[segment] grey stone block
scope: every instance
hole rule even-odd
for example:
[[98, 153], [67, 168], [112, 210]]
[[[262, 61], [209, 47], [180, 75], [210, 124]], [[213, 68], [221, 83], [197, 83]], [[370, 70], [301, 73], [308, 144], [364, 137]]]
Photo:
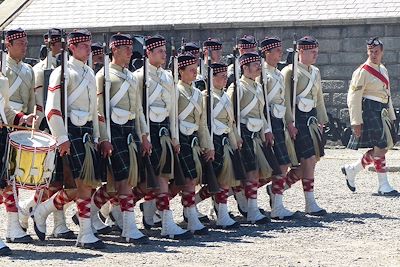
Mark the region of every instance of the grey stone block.
[[[328, 52], [326, 51], [333, 52], [340, 51], [341, 47], [342, 41], [338, 39], [319, 39], [319, 50], [322, 52]], [[318, 38], [317, 36], [316, 38]]]
[[316, 28], [315, 34], [319, 37], [316, 37], [321, 39], [326, 38], [340, 38], [342, 33], [342, 27], [321, 27], [317, 29]]
[[333, 98], [332, 102], [334, 106], [340, 107], [344, 107], [347, 106], [347, 93], [333, 93]]
[[319, 53], [317, 61], [317, 63], [319, 66], [324, 65], [330, 64], [330, 55], [327, 53]]
[[350, 121], [349, 110], [348, 108], [342, 108], [341, 110], [340, 108], [339, 114], [339, 118], [341, 122], [346, 123], [347, 127], [348, 126], [350, 125]]
[[355, 67], [354, 66], [350, 66], [336, 65], [330, 64], [332, 65], [327, 65], [320, 68], [321, 72], [322, 79], [333, 80], [337, 79], [340, 80], [346, 80], [351, 79], [352, 74], [355, 69]]
[[329, 106], [332, 105], [331, 100], [331, 94], [329, 93], [323, 93], [324, 101], [324, 102], [326, 106], [329, 105]]
[[337, 118], [338, 116], [338, 109], [335, 107], [326, 107], [327, 113], [331, 114], [334, 118]]
[[339, 52], [337, 53], [331, 53], [330, 55], [330, 59], [332, 64], [361, 64], [367, 59], [367, 55], [365, 51], [365, 53], [357, 52]]
[[366, 37], [359, 38], [355, 38], [349, 37], [347, 38], [342, 40], [342, 51], [347, 52], [361, 52], [366, 51]]
[[330, 93], [335, 92], [346, 92], [347, 90], [346, 85], [345, 87], [346, 82], [342, 80], [322, 80], [322, 89], [324, 93], [326, 92]]

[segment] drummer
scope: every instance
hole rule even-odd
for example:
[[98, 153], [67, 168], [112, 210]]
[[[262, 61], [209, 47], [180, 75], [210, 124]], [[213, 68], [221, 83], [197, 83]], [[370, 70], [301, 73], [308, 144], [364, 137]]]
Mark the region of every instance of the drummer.
[[[32, 238], [21, 228], [18, 218], [18, 212], [11, 184], [7, 184], [5, 180], [6, 177], [1, 177], [0, 182], [0, 203], [4, 202], [7, 214], [7, 231], [6, 238], [8, 242], [17, 243], [28, 243], [32, 242]], [[17, 112], [9, 107], [9, 98], [8, 94], [9, 86], [8, 80], [0, 71], [0, 111], [1, 125], [8, 124], [20, 125], [24, 124], [31, 125], [32, 121], [35, 116], [33, 114], [25, 115], [21, 112]], [[0, 158], [3, 158], [6, 148], [7, 134], [8, 132], [6, 127], [3, 127], [0, 131]], [[0, 256], [11, 254], [11, 250], [0, 240]], [[2, 164], [0, 168], [3, 168]], [[2, 169], [0, 171], [2, 174]]]

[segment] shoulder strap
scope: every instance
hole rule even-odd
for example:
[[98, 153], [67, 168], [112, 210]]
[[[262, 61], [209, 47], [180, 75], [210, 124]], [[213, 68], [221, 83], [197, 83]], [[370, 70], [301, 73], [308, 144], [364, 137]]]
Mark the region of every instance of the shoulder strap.
[[110, 102], [110, 106], [113, 107], [117, 105], [124, 96], [128, 90], [130, 86], [130, 83], [126, 80], [125, 80], [118, 91], [117, 92], [111, 99]]
[[88, 70], [85, 69], [85, 74], [84, 72], [83, 78], [78, 86], [68, 97], [67, 101], [68, 105], [72, 104], [73, 103], [83, 94], [89, 83], [89, 79], [87, 79]]
[[299, 70], [308, 77], [309, 77], [309, 81], [306, 88], [297, 96], [299, 97], [303, 97], [307, 96], [307, 95], [311, 90], [313, 86], [317, 76], [317, 70], [313, 67], [312, 66], [312, 71], [311, 75], [305, 71], [301, 69]]
[[201, 109], [197, 101], [199, 101], [198, 100], [200, 93], [198, 90], [195, 90], [193, 95], [192, 97], [188, 97], [185, 93], [182, 92], [185, 97], [189, 100], [189, 103], [185, 108], [179, 115], [179, 119], [181, 120], [185, 120], [190, 113], [196, 108], [200, 113], [201, 111]]

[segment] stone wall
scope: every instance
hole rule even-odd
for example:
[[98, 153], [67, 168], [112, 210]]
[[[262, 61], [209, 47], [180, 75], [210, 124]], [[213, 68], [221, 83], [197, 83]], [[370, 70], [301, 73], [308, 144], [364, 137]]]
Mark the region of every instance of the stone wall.
[[[372, 36], [380, 36], [385, 46], [385, 54], [383, 62], [389, 70], [394, 106], [400, 108], [400, 98], [398, 93], [400, 64], [399, 65], [400, 55], [399, 49], [400, 33], [400, 24], [396, 21], [364, 21], [359, 24], [353, 22], [348, 24], [344, 21], [337, 20], [323, 25], [316, 22], [303, 23], [304, 26], [294, 26], [290, 23], [276, 27], [252, 27], [250, 23], [242, 26], [238, 23], [232, 27], [215, 24], [206, 29], [205, 28], [180, 25], [179, 27], [169, 26], [154, 28], [149, 27], [146, 32], [133, 32], [137, 34], [151, 35], [159, 32], [169, 40], [173, 35], [178, 46], [182, 37], [192, 41], [204, 40], [210, 37], [220, 38], [224, 45], [224, 55], [232, 52], [236, 36], [240, 37], [246, 34], [254, 35], [259, 41], [268, 35], [281, 37], [285, 48], [291, 47], [294, 32], [298, 38], [305, 35], [314, 35], [320, 42], [320, 53], [317, 64], [321, 71], [323, 82], [324, 95], [327, 108], [335, 117], [340, 117], [342, 121], [348, 123], [348, 114], [346, 101], [348, 86], [353, 71], [367, 59], [365, 41]], [[29, 56], [37, 57], [42, 38], [36, 32], [32, 32], [29, 38], [30, 43]], [[94, 40], [103, 40], [99, 29], [91, 29], [94, 34]], [[130, 32], [129, 28], [124, 27], [121, 31]]]

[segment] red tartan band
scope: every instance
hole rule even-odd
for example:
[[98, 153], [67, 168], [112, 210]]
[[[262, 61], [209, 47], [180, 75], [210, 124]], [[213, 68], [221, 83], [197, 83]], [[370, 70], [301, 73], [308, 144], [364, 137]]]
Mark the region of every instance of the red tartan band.
[[178, 63], [178, 68], [182, 68], [187, 66], [192, 65], [197, 63], [197, 59], [192, 59], [190, 60], [186, 60]]
[[274, 194], [278, 194], [282, 195], [284, 191], [284, 189], [286, 178], [284, 177], [278, 176], [274, 176], [272, 180], [272, 193]]
[[256, 46], [255, 42], [254, 44], [238, 44], [238, 47], [244, 49], [248, 49], [257, 47]]
[[298, 49], [307, 50], [313, 49], [318, 47], [320, 45], [316, 44], [309, 44], [307, 45], [298, 45], [297, 47]]
[[[61, 37], [53, 37], [50, 39], [50, 43], [53, 44], [59, 42], [61, 42]], [[46, 44], [48, 43], [48, 38], [44, 38], [45, 45]]]
[[222, 49], [222, 45], [212, 45], [208, 46], [204, 46], [204, 49], [202, 50], [209, 50], [207, 49], [216, 50], [220, 50]]
[[161, 193], [157, 195], [156, 204], [157, 209], [160, 211], [169, 210], [169, 194], [167, 193]]
[[19, 125], [19, 123], [21, 119], [24, 115], [24, 113], [22, 112], [18, 113], [17, 113], [14, 119], [14, 125]]
[[152, 50], [158, 47], [164, 46], [166, 43], [166, 41], [164, 40], [160, 41], [159, 41], [149, 44], [148, 46], [147, 44], [147, 48], [148, 50]]
[[221, 191], [215, 195], [215, 197], [216, 203], [221, 204], [219, 203], [226, 204], [227, 202], [227, 201], [229, 194], [229, 189], [222, 189], [222, 191]]
[[215, 75], [222, 72], [227, 72], [227, 67], [216, 67], [218, 68], [213, 68], [213, 74]]
[[56, 115], [62, 117], [62, 115], [61, 111], [60, 111], [56, 109], [52, 109], [52, 111], [51, 109], [47, 116], [47, 119], [50, 120], [53, 115]]
[[62, 210], [65, 204], [69, 203], [71, 201], [65, 191], [62, 189], [56, 193], [56, 195], [53, 200], [53, 203], [57, 210]]
[[247, 181], [245, 184], [245, 195], [247, 199], [257, 199], [258, 182], [256, 181]]
[[294, 184], [301, 179], [301, 178], [296, 175], [294, 171], [295, 170], [291, 170], [287, 173], [286, 180], [286, 186], [287, 184], [289, 188]]
[[80, 37], [76, 37], [68, 39], [68, 44], [74, 44], [84, 42], [91, 41], [91, 36], [78, 36]]
[[22, 38], [27, 36], [25, 32], [20, 33], [19, 31], [19, 33], [15, 33], [10, 35], [6, 37], [6, 39], [8, 42], [11, 41]]
[[82, 218], [90, 218], [91, 198], [84, 199], [78, 198], [76, 201], [78, 212], [79, 217]]
[[303, 191], [306, 192], [310, 192], [314, 191], [314, 180], [313, 178], [309, 179], [307, 178], [303, 178], [302, 181], [303, 187]]
[[96, 191], [93, 196], [93, 201], [96, 206], [100, 209], [106, 202], [110, 200], [111, 197], [110, 196], [107, 192], [106, 187], [106, 185], [104, 185], [97, 190]]
[[190, 207], [194, 205], [195, 205], [195, 192], [189, 192], [183, 191], [182, 194], [181, 202], [184, 208], [185, 207]]
[[275, 48], [283, 46], [282, 45], [282, 43], [280, 42], [275, 42], [277, 43], [272, 43], [262, 47], [262, 52], [268, 51]]
[[242, 66], [253, 62], [260, 61], [260, 57], [259, 56], [256, 56], [252, 57], [246, 58], [240, 61], [240, 66]]
[[103, 54], [103, 50], [101, 49], [95, 49], [97, 50], [92, 50], [92, 56], [100, 55]]
[[118, 198], [119, 196], [120, 207], [122, 212], [126, 211], [131, 212], [135, 211], [134, 210], [134, 198], [133, 194], [129, 195], [119, 195]]
[[57, 85], [53, 87], [50, 87], [49, 85], [48, 90], [52, 92], [53, 92], [61, 88], [61, 85]]
[[198, 194], [202, 200], [204, 200], [210, 197], [211, 197], [211, 195], [208, 189], [208, 186], [203, 186], [198, 192]]
[[11, 187], [8, 189], [7, 189], [3, 192], [3, 196], [4, 200], [3, 201], [5, 205], [7, 213], [8, 212], [18, 212], [18, 211], [15, 200], [13, 191]]
[[37, 111], [43, 112], [43, 107], [39, 105], [36, 105]]
[[112, 48], [124, 45], [132, 45], [133, 43], [133, 41], [131, 40], [117, 40], [110, 43], [110, 48]]
[[389, 82], [385, 76], [381, 73], [372, 67], [366, 64], [361, 67], [364, 69], [372, 75], [379, 79], [381, 81], [385, 84], [387, 89], [389, 88]]

